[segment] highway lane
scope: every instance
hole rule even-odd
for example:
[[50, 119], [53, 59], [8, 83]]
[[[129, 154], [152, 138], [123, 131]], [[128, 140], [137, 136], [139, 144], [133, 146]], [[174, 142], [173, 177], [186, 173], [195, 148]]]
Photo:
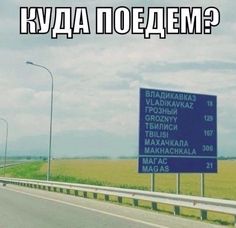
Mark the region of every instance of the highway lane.
[[175, 217], [170, 215], [165, 215], [150, 211], [122, 206], [100, 201], [71, 196], [64, 194], [56, 193], [33, 189], [8, 185], [7, 187], [0, 187], [0, 227], [3, 228], [39, 228], [37, 227], [64, 228], [101, 228], [106, 227], [119, 228], [123, 227], [138, 228], [159, 227], [157, 228], [180, 227], [192, 228], [207, 227], [222, 227], [220, 226], [213, 225], [179, 217]]

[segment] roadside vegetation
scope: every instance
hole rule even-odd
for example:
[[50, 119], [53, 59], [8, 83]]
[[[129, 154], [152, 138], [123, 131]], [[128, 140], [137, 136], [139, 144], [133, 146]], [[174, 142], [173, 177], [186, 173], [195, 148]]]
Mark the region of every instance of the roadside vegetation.
[[[137, 174], [137, 160], [97, 160], [69, 159], [67, 160], [52, 160], [51, 180], [59, 181], [80, 183], [96, 185], [101, 185], [126, 188], [130, 188], [146, 190], [150, 189], [150, 174]], [[236, 161], [232, 160], [228, 160], [224, 161], [219, 161], [218, 174], [205, 174], [205, 196], [208, 197], [236, 200], [236, 180], [235, 176], [236, 172]], [[6, 176], [19, 178], [46, 179], [47, 163], [42, 161], [37, 161], [9, 167], [6, 170]], [[200, 174], [181, 174], [181, 194], [192, 195], [200, 195]], [[158, 174], [155, 178], [155, 190], [161, 192], [175, 193], [176, 174]], [[208, 220], [223, 224], [232, 224], [233, 220], [232, 216], [213, 213], [209, 213]], [[185, 216], [194, 217], [199, 217], [199, 210], [182, 209], [181, 214]], [[161, 211], [171, 212], [172, 208], [167, 206], [160, 205]], [[0, 175], [3, 176], [3, 169], [0, 169]], [[147, 207], [147, 204], [143, 203], [143, 207]]]

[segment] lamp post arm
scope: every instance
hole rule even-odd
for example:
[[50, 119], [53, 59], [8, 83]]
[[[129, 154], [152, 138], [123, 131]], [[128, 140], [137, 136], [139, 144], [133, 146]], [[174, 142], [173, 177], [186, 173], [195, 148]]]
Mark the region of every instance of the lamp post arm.
[[45, 66], [33, 63], [32, 64], [32, 65], [40, 67], [46, 70], [46, 72], [47, 70], [50, 75], [52, 80], [52, 85], [54, 80], [54, 79], [51, 71], [46, 67]]

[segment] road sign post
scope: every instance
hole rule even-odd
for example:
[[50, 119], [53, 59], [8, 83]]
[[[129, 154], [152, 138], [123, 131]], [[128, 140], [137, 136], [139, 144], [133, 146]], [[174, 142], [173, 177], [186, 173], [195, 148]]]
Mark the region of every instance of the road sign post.
[[[201, 196], [204, 197], [205, 197], [205, 177], [204, 173], [201, 173]], [[201, 213], [200, 211], [201, 215], [200, 216], [201, 220], [203, 220], [207, 219], [207, 211], [205, 210], [201, 210]]]
[[180, 194], [180, 173], [177, 173], [176, 176], [176, 194]]
[[155, 175], [153, 172], [151, 175], [151, 191], [154, 192], [155, 190]]

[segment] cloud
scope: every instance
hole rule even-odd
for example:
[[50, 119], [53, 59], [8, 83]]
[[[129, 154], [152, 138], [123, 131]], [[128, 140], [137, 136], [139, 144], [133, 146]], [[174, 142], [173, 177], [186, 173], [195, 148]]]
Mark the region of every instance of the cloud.
[[[89, 139], [98, 146], [99, 133], [111, 139], [107, 149], [113, 150], [119, 141], [124, 144], [124, 150], [130, 151], [130, 142], [121, 140], [123, 136], [127, 136], [134, 145], [137, 140], [138, 122], [139, 87], [144, 87], [177, 90], [218, 95], [219, 131], [219, 147], [222, 153], [230, 154], [234, 151], [236, 144], [233, 139], [236, 133], [235, 128], [236, 123], [231, 114], [236, 112], [236, 106], [231, 100], [236, 97], [235, 91], [236, 55], [235, 29], [234, 10], [235, 3], [222, 1], [208, 1], [203, 3], [195, 0], [194, 5], [199, 6], [216, 5], [221, 11], [221, 24], [214, 30], [212, 35], [186, 35], [167, 36], [167, 40], [161, 40], [154, 36], [149, 40], [144, 40], [142, 36], [129, 35], [125, 36], [99, 36], [94, 34], [86, 36], [78, 35], [72, 40], [67, 40], [64, 36], [60, 36], [58, 40], [51, 40], [50, 35], [34, 36], [19, 36], [19, 5], [35, 5], [34, 1], [16, 1], [12, 0], [1, 4], [0, 24], [1, 28], [0, 43], [1, 48], [0, 59], [1, 63], [0, 76], [0, 95], [1, 115], [9, 119], [10, 125], [10, 139], [12, 148], [16, 148], [13, 143], [22, 139], [28, 146], [29, 150], [34, 143], [27, 141], [27, 137], [37, 139], [37, 135], [42, 137], [41, 143], [37, 143], [38, 150], [46, 150], [49, 123], [50, 101], [50, 78], [47, 72], [42, 69], [27, 65], [23, 62], [30, 60], [49, 67], [54, 76], [55, 87], [53, 124], [55, 136], [61, 139], [54, 142], [55, 149], [66, 148], [62, 135], [72, 136], [73, 132], [79, 131], [76, 137], [72, 137], [74, 151], [78, 146], [77, 140], [83, 135]], [[81, 1], [89, 10], [92, 16], [91, 23], [94, 19], [95, 6], [111, 5], [110, 1]], [[79, 5], [77, 1], [57, 1], [57, 6]], [[145, 3], [146, 6], [166, 6], [166, 1], [152, 1], [152, 3]], [[140, 2], [118, 1], [112, 5], [140, 5]], [[54, 1], [37, 1], [37, 6], [55, 5]], [[173, 1], [167, 5], [189, 5], [189, 1]], [[17, 143], [21, 149], [23, 154], [23, 144]], [[105, 139], [101, 148], [105, 148]]]

